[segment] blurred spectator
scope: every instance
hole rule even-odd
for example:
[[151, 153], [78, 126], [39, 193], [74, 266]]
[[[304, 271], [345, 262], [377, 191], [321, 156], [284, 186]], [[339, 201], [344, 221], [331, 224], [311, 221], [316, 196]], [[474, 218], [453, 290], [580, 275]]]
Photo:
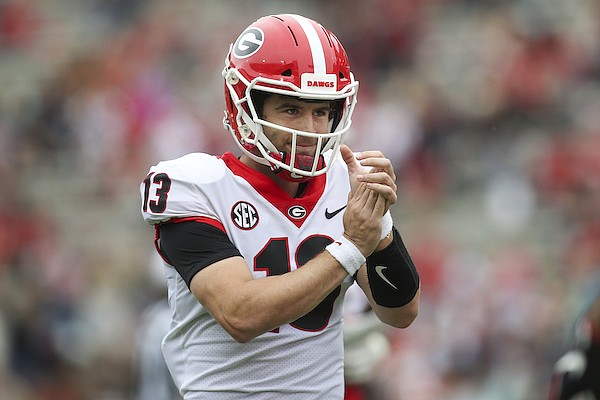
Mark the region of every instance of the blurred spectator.
[[159, 256], [156, 252], [150, 261], [148, 271], [151, 288], [156, 294], [156, 299], [147, 306], [139, 320], [140, 324], [136, 334], [136, 347], [133, 365], [133, 373], [135, 378], [134, 391], [135, 400], [144, 400], [148, 399], [159, 400], [177, 400], [181, 398], [175, 386], [162, 353], [162, 340], [167, 333], [171, 323], [171, 314], [166, 295], [166, 289], [162, 264], [159, 260]]
[[379, 388], [373, 384], [379, 365], [388, 355], [390, 348], [389, 340], [385, 333], [385, 325], [381, 323], [372, 311], [367, 299], [358, 285], [352, 285], [345, 294], [344, 329], [344, 344], [345, 400], [377, 400], [381, 395]]
[[574, 339], [570, 349], [556, 362], [550, 387], [549, 400], [593, 399], [600, 399], [600, 381], [598, 377], [600, 373], [600, 292], [596, 291], [591, 304], [577, 321], [575, 326]]
[[0, 48], [11, 49], [25, 48], [33, 43], [39, 27], [39, 19], [37, 10], [33, 4], [28, 0], [11, 0], [0, 3]]

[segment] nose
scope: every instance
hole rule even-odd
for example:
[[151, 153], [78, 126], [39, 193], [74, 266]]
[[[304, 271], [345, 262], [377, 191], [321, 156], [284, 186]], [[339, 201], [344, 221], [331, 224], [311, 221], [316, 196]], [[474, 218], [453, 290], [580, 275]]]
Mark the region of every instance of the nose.
[[298, 122], [299, 127], [298, 125], [297, 129], [307, 132], [314, 133], [327, 133], [328, 129], [328, 122], [327, 118], [325, 118], [311, 111], [307, 111], [302, 113], [302, 115]]
[[312, 112], [304, 112], [300, 121], [299, 126], [298, 128], [303, 131], [312, 133], [316, 133], [317, 123]]

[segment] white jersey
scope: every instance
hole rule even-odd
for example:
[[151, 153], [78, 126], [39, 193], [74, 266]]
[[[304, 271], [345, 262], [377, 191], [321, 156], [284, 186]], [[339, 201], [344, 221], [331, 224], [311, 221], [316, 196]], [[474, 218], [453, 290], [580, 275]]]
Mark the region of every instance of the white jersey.
[[[298, 268], [321, 251], [343, 232], [342, 216], [349, 188], [347, 167], [340, 156], [327, 173], [310, 180], [301, 198], [291, 198], [270, 179], [243, 164], [230, 153], [218, 157], [195, 152], [175, 160], [161, 162], [152, 168], [141, 187], [144, 219], [152, 225], [175, 219], [203, 220], [223, 230], [242, 255], [255, 279], [285, 273]], [[193, 295], [175, 268], [165, 263], [172, 320], [170, 330], [163, 340], [163, 353], [175, 382], [186, 399], [273, 399], [302, 400], [343, 399], [343, 374], [342, 302], [345, 291], [354, 282], [351, 276], [314, 310], [295, 322], [261, 335], [246, 343], [238, 343], [222, 328]], [[286, 304], [273, 305], [284, 308]]]

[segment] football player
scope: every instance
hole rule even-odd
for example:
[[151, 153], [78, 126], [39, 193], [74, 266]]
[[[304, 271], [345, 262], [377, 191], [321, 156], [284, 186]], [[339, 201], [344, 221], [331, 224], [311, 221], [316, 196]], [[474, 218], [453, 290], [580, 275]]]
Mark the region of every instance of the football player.
[[600, 292], [589, 308], [577, 322], [575, 328], [575, 344], [556, 362], [551, 382], [549, 400], [600, 400]]
[[239, 148], [239, 157], [230, 152], [217, 156], [196, 152], [152, 166], [141, 186], [143, 219], [156, 227], [155, 244], [164, 261], [171, 315], [171, 326], [162, 343], [163, 354], [178, 389], [185, 399], [344, 399], [342, 305], [345, 291], [356, 281], [364, 291], [378, 319], [392, 326], [403, 328], [410, 325], [418, 313], [419, 276], [388, 211], [397, 200], [395, 174], [391, 163], [380, 151], [372, 150], [356, 153], [341, 143], [350, 126], [359, 86], [350, 69], [347, 54], [335, 35], [318, 23], [304, 16], [285, 14], [262, 17], [245, 29], [231, 46], [222, 71], [226, 104], [224, 124]]

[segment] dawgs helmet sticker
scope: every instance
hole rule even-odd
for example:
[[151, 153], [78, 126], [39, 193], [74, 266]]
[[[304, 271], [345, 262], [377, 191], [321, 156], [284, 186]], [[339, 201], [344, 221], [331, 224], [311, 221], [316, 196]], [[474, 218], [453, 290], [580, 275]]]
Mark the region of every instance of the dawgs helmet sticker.
[[245, 58], [250, 56], [256, 53], [260, 48], [264, 42], [264, 34], [262, 30], [253, 26], [252, 28], [249, 28], [242, 33], [236, 41], [233, 47], [233, 53], [235, 57], [240, 58]]

